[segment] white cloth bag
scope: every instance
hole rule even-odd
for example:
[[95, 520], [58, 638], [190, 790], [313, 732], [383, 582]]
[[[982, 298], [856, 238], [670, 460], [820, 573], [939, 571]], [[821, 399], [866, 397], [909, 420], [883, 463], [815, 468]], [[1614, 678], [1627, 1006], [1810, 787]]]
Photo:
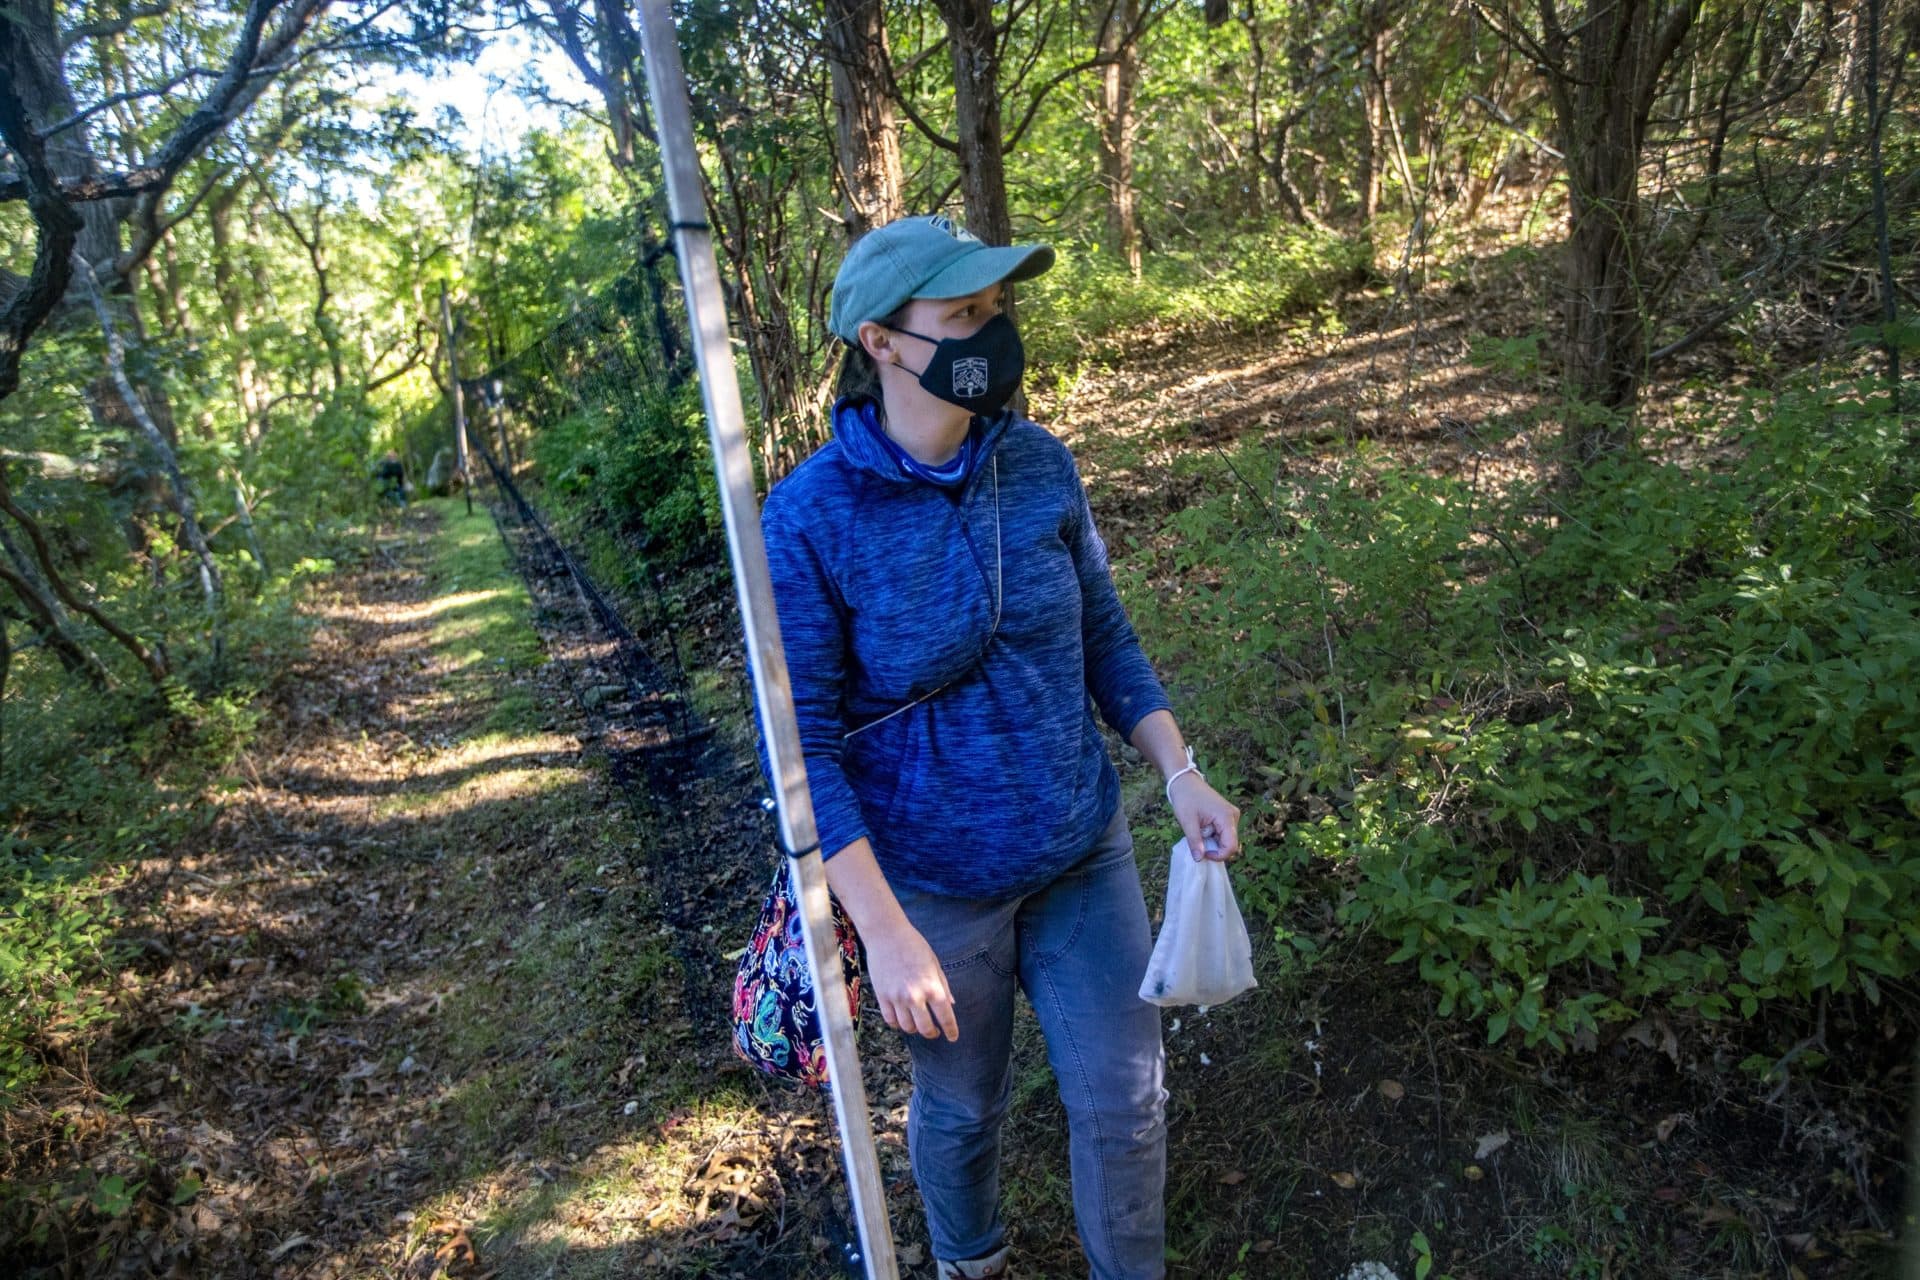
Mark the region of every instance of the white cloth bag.
[[1160, 1006], [1217, 1005], [1256, 985], [1252, 969], [1250, 938], [1235, 899], [1225, 863], [1211, 859], [1194, 860], [1184, 837], [1173, 847], [1163, 923], [1139, 991], [1140, 999]]

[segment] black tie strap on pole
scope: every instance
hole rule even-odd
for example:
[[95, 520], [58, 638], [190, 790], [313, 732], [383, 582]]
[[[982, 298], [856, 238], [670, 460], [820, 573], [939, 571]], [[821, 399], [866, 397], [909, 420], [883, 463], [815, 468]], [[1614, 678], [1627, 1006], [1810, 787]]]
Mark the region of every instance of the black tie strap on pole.
[[[670, 221], [690, 317], [694, 347], [756, 699], [774, 785], [782, 848], [806, 851], [791, 862], [811, 973], [835, 987], [844, 971], [831, 921], [829, 896], [773, 598], [738, 385], [691, 119], [690, 103], [668, 0], [642, 0], [639, 6], [644, 59], [667, 184]], [[897, 1280], [899, 1274], [847, 1002], [824, 996], [815, 1002], [824, 1028], [825, 1058], [868, 1280]]]

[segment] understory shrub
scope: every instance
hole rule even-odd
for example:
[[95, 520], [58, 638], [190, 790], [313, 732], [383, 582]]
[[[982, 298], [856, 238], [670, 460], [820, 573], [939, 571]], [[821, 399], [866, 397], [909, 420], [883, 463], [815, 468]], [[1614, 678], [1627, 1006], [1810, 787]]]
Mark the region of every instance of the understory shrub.
[[1263, 324], [1313, 310], [1368, 271], [1373, 256], [1367, 241], [1290, 223], [1278, 223], [1187, 247], [1165, 246], [1144, 257], [1142, 275], [1136, 279], [1121, 259], [1091, 242], [1058, 241], [1056, 267], [1020, 289], [1019, 327], [1034, 359], [1066, 367], [1081, 358], [1089, 346], [1110, 346], [1115, 336], [1152, 324], [1191, 330], [1206, 325], [1243, 326]]
[[1882, 984], [1920, 969], [1920, 584], [1914, 431], [1875, 386], [1805, 385], [1741, 400], [1717, 420], [1685, 424], [1692, 465], [1664, 459], [1661, 447], [1594, 467], [1574, 490], [1517, 487], [1502, 493], [1399, 468], [1362, 448], [1326, 474], [1291, 467], [1272, 449], [1244, 450], [1214, 496], [1171, 518], [1172, 559], [1135, 558], [1124, 586], [1155, 651], [1179, 655], [1180, 698], [1230, 753], [1216, 770], [1294, 820], [1282, 841], [1253, 851], [1243, 882], [1252, 904], [1277, 914], [1303, 867], [1330, 868], [1341, 882], [1338, 919], [1374, 931], [1439, 991], [1439, 1011], [1483, 1020], [1489, 1037], [1560, 1048], [1593, 1041], [1603, 1026], [1665, 1011], [1718, 1020], [1837, 992], [1879, 1001]]
[[705, 547], [719, 525], [718, 496], [697, 388], [688, 386], [673, 394], [645, 384], [609, 390], [602, 401], [582, 408], [533, 434], [534, 455], [546, 488], [573, 509], [590, 511], [624, 532], [636, 535], [635, 544], [652, 560], [672, 564]]

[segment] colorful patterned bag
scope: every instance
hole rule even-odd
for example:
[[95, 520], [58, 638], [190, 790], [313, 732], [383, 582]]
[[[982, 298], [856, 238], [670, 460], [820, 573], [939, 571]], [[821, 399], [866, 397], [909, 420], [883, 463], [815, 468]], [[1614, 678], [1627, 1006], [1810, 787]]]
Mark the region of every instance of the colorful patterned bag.
[[[734, 1050], [741, 1058], [769, 1074], [817, 1088], [828, 1083], [822, 1026], [806, 955], [797, 892], [791, 875], [791, 860], [783, 856], [751, 940], [741, 956], [734, 986]], [[851, 1014], [857, 1019], [861, 978], [861, 949], [858, 936], [836, 899], [831, 902], [835, 938], [844, 963], [844, 986]]]

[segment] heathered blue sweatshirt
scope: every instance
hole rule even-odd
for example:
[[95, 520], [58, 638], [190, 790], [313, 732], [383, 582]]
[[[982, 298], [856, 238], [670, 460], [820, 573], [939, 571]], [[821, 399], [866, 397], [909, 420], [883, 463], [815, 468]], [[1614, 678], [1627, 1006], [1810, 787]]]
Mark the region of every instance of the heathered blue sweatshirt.
[[[1119, 785], [1091, 706], [1125, 737], [1147, 714], [1170, 706], [1119, 600], [1076, 466], [1068, 450], [1041, 427], [1007, 411], [984, 423], [972, 476], [957, 490], [905, 475], [883, 446], [869, 406], [842, 401], [834, 410], [834, 438], [772, 490], [762, 515], [775, 595], [822, 850], [829, 856], [867, 836], [890, 883], [952, 896], [999, 900], [1039, 889], [1081, 858], [1115, 811]], [[935, 689], [937, 696], [888, 716]]]

